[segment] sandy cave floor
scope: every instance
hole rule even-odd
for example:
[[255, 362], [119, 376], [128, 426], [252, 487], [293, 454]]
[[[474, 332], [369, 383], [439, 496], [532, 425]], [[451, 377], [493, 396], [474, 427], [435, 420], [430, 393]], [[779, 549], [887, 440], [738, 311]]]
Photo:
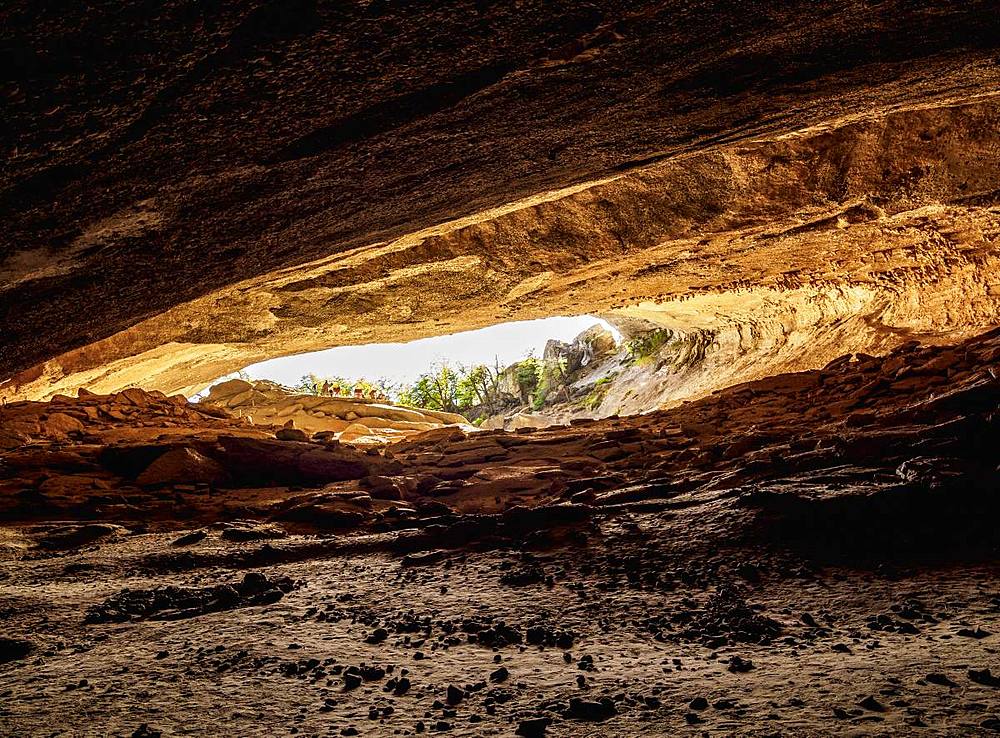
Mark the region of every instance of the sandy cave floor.
[[[658, 641], [641, 622], [647, 617], [685, 606], [686, 597], [703, 603], [712, 589], [695, 586], [668, 593], [580, 570], [612, 551], [647, 550], [651, 541], [608, 520], [585, 550], [537, 555], [541, 567], [557, 576], [555, 586], [500, 584], [501, 566], [521, 564], [523, 554], [509, 551], [460, 554], [426, 567], [410, 568], [379, 554], [284, 565], [266, 572], [302, 580], [302, 586], [275, 604], [178, 620], [94, 626], [81, 623], [86, 607], [126, 586], [199, 585], [241, 578], [241, 572], [215, 568], [165, 576], [135, 572], [136, 559], [166, 546], [166, 535], [142, 536], [103, 552], [87, 552], [4, 567], [7, 625], [30, 631], [45, 649], [37, 658], [5, 671], [0, 677], [5, 735], [129, 735], [143, 722], [167, 735], [338, 735], [351, 726], [361, 735], [406, 735], [448, 724], [453, 735], [509, 735], [541, 706], [617, 694], [616, 715], [604, 722], [557, 720], [546, 733], [557, 736], [890, 734], [965, 735], [987, 732], [1000, 706], [999, 688], [970, 681], [969, 669], [1000, 671], [995, 635], [979, 639], [956, 635], [962, 629], [1000, 630], [1000, 596], [995, 567], [965, 567], [880, 574], [835, 568], [789, 577], [777, 568], [746, 592], [761, 612], [783, 624], [782, 637], [768, 646], [740, 644], [713, 649], [697, 644]], [[576, 634], [569, 649], [524, 644], [493, 648], [467, 642], [460, 623], [469, 618], [498, 618], [517, 627], [536, 622]], [[936, 621], [911, 635], [871, 631], [865, 618], [909, 605], [918, 600]], [[332, 672], [286, 670], [313, 660], [341, 665], [376, 665], [392, 672], [349, 691]], [[425, 630], [372, 645], [364, 642], [376, 622], [398, 621], [411, 613], [434, 622], [424, 643]], [[628, 523], [680, 536], [690, 520], [675, 520], [664, 529], [656, 514], [629, 515]], [[452, 708], [434, 709], [435, 701], [446, 702], [448, 685], [480, 687]], [[406, 669], [412, 687], [402, 696], [385, 691], [386, 681]], [[734, 654], [753, 661], [753, 671], [730, 673], [726, 661]], [[511, 676], [500, 684], [489, 681], [498, 657]], [[942, 675], [954, 685], [927, 682], [929, 674]], [[885, 711], [859, 707], [872, 696]], [[317, 609], [343, 619], [317, 621]], [[578, 668], [587, 656], [594, 658], [592, 671]], [[708, 708], [692, 709], [697, 697], [708, 701]], [[804, 624], [808, 612], [819, 627]]]

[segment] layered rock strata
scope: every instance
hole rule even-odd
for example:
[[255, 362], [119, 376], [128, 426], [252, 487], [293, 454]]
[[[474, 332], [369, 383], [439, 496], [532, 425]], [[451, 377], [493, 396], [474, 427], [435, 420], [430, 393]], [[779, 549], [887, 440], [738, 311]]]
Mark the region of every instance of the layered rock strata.
[[877, 352], [914, 337], [934, 342], [958, 339], [998, 323], [995, 245], [998, 231], [997, 97], [986, 95], [826, 119], [807, 128], [679, 153], [601, 180], [543, 194], [393, 239], [344, 250], [305, 264], [252, 277], [149, 318], [128, 329], [10, 376], [0, 390], [9, 399], [44, 398], [82, 386], [106, 393], [134, 384], [190, 395], [217, 377], [264, 358], [336, 345], [405, 340], [521, 319], [590, 311], [621, 324], [641, 319], [679, 331], [719, 331], [713, 370], [684, 383], [674, 395], [697, 394], [773, 372], [815, 368], [842, 350]]
[[356, 444], [392, 442], [430, 430], [451, 426], [472, 430], [466, 418], [455, 413], [413, 408], [346, 397], [333, 397], [295, 394], [269, 381], [248, 382], [240, 379], [233, 379], [212, 386], [202, 402], [225, 410], [236, 417], [244, 418], [257, 425], [289, 426], [309, 434], [332, 433], [339, 440]]
[[[887, 494], [907, 483], [907, 468], [927, 468], [926, 474], [973, 481], [991, 473], [983, 445], [990, 441], [1000, 385], [995, 377], [1000, 347], [996, 333], [952, 347], [938, 348], [910, 342], [884, 356], [844, 355], [820, 370], [777, 376], [730, 388], [699, 401], [633, 418], [573, 422], [572, 426], [512, 434], [493, 431], [466, 432], [459, 426], [441, 427], [363, 454], [343, 447], [327, 432], [312, 440], [281, 440], [216, 408], [128, 390], [125, 407], [104, 397], [59, 398], [51, 403], [14, 403], [3, 408], [4, 514], [9, 518], [73, 515], [114, 521], [179, 517], [169, 512], [175, 503], [190, 515], [224, 516], [229, 509], [265, 520], [292, 520], [322, 529], [324, 524], [378, 530], [422, 528], [416, 519], [428, 515], [448, 527], [455, 540], [482, 534], [524, 508], [536, 508], [539, 526], [591, 514], [595, 508], [649, 499], [696, 500], [728, 496], [735, 489], [784, 490], [801, 483], [804, 489], [840, 498], [837, 486], [817, 488], [809, 481], [818, 470], [868, 494]], [[109, 502], [122, 493], [134, 503], [124, 507]], [[346, 522], [338, 505], [352, 505]]]

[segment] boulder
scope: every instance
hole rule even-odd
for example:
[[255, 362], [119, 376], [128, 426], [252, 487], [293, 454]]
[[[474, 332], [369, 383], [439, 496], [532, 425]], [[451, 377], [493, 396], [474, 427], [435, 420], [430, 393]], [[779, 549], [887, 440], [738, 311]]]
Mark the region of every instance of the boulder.
[[52, 436], [64, 436], [70, 433], [79, 432], [83, 432], [85, 428], [82, 422], [72, 416], [65, 413], [58, 412], [50, 414], [42, 420], [42, 431], [45, 435]]
[[36, 648], [35, 644], [26, 640], [14, 638], [0, 637], [0, 663], [22, 660], [31, 654]]
[[216, 404], [223, 400], [242, 394], [254, 388], [251, 383], [241, 379], [232, 379], [212, 386], [209, 390], [209, 394], [205, 401]]
[[170, 449], [154, 461], [137, 477], [137, 483], [146, 486], [156, 486], [177, 483], [197, 483], [220, 484], [226, 482], [229, 477], [226, 471], [219, 463], [188, 447]]
[[127, 529], [119, 525], [97, 523], [59, 526], [50, 529], [37, 541], [40, 547], [52, 549], [69, 549], [92, 543], [101, 539], [112, 537], [118, 537], [128, 533]]
[[136, 388], [128, 388], [118, 393], [114, 396], [114, 400], [121, 404], [130, 404], [139, 407], [146, 407], [150, 404], [151, 398], [142, 389]]
[[399, 501], [405, 499], [405, 490], [406, 486], [404, 481], [397, 478], [377, 475], [372, 475], [361, 480], [361, 485], [367, 489], [372, 497], [378, 499]]
[[596, 357], [615, 350], [616, 346], [615, 340], [611, 333], [600, 325], [595, 325], [580, 334], [570, 343], [553, 340], [547, 342], [543, 352], [543, 359], [547, 362], [565, 361], [565, 371], [570, 374], [582, 367], [589, 365]]
[[278, 440], [289, 441], [307, 441], [308, 437], [306, 433], [298, 428], [290, 427], [285, 427], [276, 432], [275, 436]]

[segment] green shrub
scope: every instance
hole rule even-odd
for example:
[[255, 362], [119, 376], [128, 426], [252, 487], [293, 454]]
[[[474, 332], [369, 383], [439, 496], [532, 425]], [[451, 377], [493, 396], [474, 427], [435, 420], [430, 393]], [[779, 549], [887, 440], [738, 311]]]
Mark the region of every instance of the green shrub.
[[631, 363], [642, 365], [649, 362], [653, 357], [659, 353], [663, 346], [671, 342], [674, 335], [672, 330], [661, 328], [649, 332], [636, 337], [626, 342], [625, 347]]
[[554, 361], [537, 361], [535, 366], [536, 374], [536, 385], [532, 397], [531, 403], [534, 410], [540, 410], [545, 404], [550, 392], [559, 386], [566, 373], [566, 359], [562, 357]]
[[593, 385], [590, 392], [581, 404], [587, 409], [592, 411], [598, 408], [603, 401], [614, 379], [618, 374], [617, 372], [601, 378]]

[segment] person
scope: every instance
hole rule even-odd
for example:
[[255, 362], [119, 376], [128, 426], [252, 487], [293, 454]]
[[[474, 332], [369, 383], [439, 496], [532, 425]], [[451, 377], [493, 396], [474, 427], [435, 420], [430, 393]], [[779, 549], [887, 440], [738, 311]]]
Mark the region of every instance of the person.
[[325, 380], [322, 386], [321, 395], [326, 396], [331, 396], [331, 386], [329, 380]]

